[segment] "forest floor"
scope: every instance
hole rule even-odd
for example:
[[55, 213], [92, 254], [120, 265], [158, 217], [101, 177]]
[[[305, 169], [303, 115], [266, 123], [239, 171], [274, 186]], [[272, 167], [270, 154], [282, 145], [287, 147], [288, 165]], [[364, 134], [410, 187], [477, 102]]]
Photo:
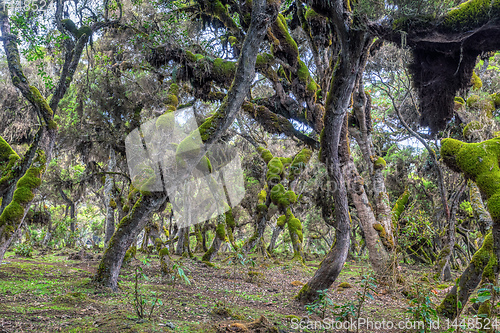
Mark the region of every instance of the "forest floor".
[[[364, 290], [361, 276], [371, 274], [367, 261], [348, 261], [340, 276], [330, 289], [324, 303], [325, 315], [310, 313], [294, 299], [303, 284], [313, 275], [319, 264], [318, 260], [308, 261], [305, 266], [283, 259], [263, 259], [256, 255], [242, 263], [241, 258], [223, 254], [219, 255], [211, 268], [201, 261], [177, 257], [178, 268], [184, 271], [176, 278], [161, 276], [157, 256], [140, 254], [121, 270], [118, 292], [96, 289], [90, 282], [99, 262], [99, 254], [92, 254], [93, 258], [69, 260], [79, 253], [67, 249], [41, 254], [37, 251], [31, 258], [21, 258], [8, 251], [4, 262], [0, 267], [0, 333], [27, 332], [282, 332], [346, 332], [346, 329], [337, 329], [331, 324], [339, 316], [334, 314], [351, 309], [356, 311]], [[431, 284], [429, 267], [401, 266], [400, 270], [406, 281], [392, 288], [377, 285], [363, 303], [359, 317], [367, 323], [358, 332], [418, 332], [412, 328], [413, 313], [407, 311], [411, 305], [411, 298], [420, 297], [419, 302], [421, 313], [434, 305], [424, 303], [426, 296], [435, 306], [439, 304], [452, 284]], [[140, 266], [145, 277], [138, 274], [138, 294], [147, 304], [143, 320], [137, 315], [135, 279]], [[445, 319], [440, 318], [440, 328], [431, 331], [440, 332], [446, 331]], [[153, 300], [157, 300], [153, 313], [149, 316]], [[348, 283], [347, 288], [338, 287], [342, 283]], [[150, 262], [145, 265], [143, 261], [148, 258]], [[371, 320], [373, 327], [366, 326]], [[390, 330], [390, 321], [395, 327]]]

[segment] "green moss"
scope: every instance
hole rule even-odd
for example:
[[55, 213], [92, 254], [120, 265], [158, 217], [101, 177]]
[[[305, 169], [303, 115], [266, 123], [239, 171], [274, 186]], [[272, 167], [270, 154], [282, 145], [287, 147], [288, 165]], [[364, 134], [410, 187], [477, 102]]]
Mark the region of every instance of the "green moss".
[[256, 67], [259, 67], [271, 65], [275, 62], [274, 59], [274, 58], [271, 54], [265, 53], [263, 54], [261, 54], [257, 55], [256, 62]]
[[236, 222], [235, 222], [233, 214], [232, 209], [230, 209], [226, 211], [225, 215], [226, 219], [225, 218], [226, 224], [226, 225], [232, 229], [236, 227]]
[[311, 80], [308, 84], [307, 87], [307, 91], [310, 93], [315, 93], [319, 88], [319, 84], [318, 86], [315, 82]]
[[444, 300], [442, 302], [436, 309], [437, 312], [443, 316], [451, 319], [455, 317], [457, 306], [457, 295], [448, 293]]
[[257, 205], [257, 211], [260, 212], [266, 212], [268, 208], [266, 204], [262, 203], [261, 203]]
[[31, 95], [29, 98], [31, 102], [37, 105], [42, 113], [44, 119], [51, 119], [53, 116], [53, 112], [46, 100], [35, 86], [29, 86], [29, 89], [31, 93]]
[[499, 108], [500, 106], [500, 93], [495, 93], [490, 95], [491, 99], [493, 102], [495, 106], [495, 108]]
[[471, 79], [472, 88], [473, 90], [477, 90], [481, 89], [483, 85], [481, 80], [474, 70]]
[[229, 42], [231, 46], [234, 46], [238, 41], [238, 39], [236, 37], [232, 36], [231, 35], [228, 39]]
[[285, 168], [291, 165], [292, 161], [292, 159], [290, 158], [283, 157], [279, 157], [280, 160]]
[[6, 206], [0, 217], [0, 227], [7, 226], [0, 235], [0, 239], [8, 239], [12, 233], [16, 230], [19, 224], [23, 219], [25, 211], [34, 196], [34, 191], [41, 185], [41, 176], [45, 170], [46, 159], [45, 152], [41, 150], [37, 150], [36, 156], [33, 160], [31, 165], [23, 176], [17, 182], [12, 201]]
[[226, 237], [226, 233], [224, 224], [220, 223], [222, 224], [218, 224], [216, 228], [216, 234], [218, 238], [222, 240], [227, 241]]
[[128, 211], [129, 213], [130, 207], [129, 205], [128, 205], [124, 205], [123, 208], [123, 212], [127, 213]]
[[128, 263], [131, 259], [136, 257], [137, 249], [138, 248], [134, 245], [133, 244], [126, 252], [124, 258], [123, 263]]
[[268, 163], [268, 170], [266, 174], [266, 179], [269, 183], [271, 181], [275, 181], [279, 182], [284, 171], [284, 167], [280, 159], [276, 157], [273, 157]]
[[215, 75], [219, 76], [220, 81], [221, 80], [231, 80], [234, 75], [236, 68], [236, 63], [231, 61], [224, 60], [221, 58], [216, 58], [213, 62], [213, 67], [214, 65], [213, 71]]
[[288, 228], [291, 235], [295, 233], [298, 237], [298, 239], [302, 244], [303, 240], [302, 225], [300, 220], [294, 217], [288, 220]]
[[[499, 183], [493, 184], [485, 183], [487, 184], [482, 184], [480, 185], [478, 181], [478, 185], [481, 189], [487, 185], [488, 191], [495, 191], [495, 194], [494, 194], [488, 199], [487, 204], [488, 210], [493, 220], [493, 221], [497, 222], [500, 221], [500, 185]], [[500, 176], [496, 176], [498, 177], [490, 177], [493, 179], [490, 181], [494, 181], [496, 182], [500, 181]], [[486, 194], [486, 191], [482, 191], [485, 192]]]
[[266, 190], [261, 190], [258, 195], [258, 201], [260, 202], [264, 202], [266, 200], [267, 194]]
[[304, 16], [306, 20], [309, 20], [315, 18], [319, 16], [320, 15], [316, 13], [312, 8], [308, 8], [306, 11]]
[[158, 117], [156, 121], [156, 128], [157, 130], [162, 132], [163, 133], [172, 133], [175, 127], [175, 114], [172, 112], [168, 112]]
[[467, 104], [468, 107], [472, 107], [479, 101], [480, 97], [479, 95], [471, 95], [467, 100], [466, 104]]
[[294, 191], [290, 190], [285, 193], [285, 197], [286, 197], [290, 205], [296, 202], [297, 201], [297, 197]]
[[312, 155], [312, 151], [306, 148], [304, 148], [295, 156], [290, 167], [289, 178], [290, 181], [294, 181], [298, 176], [305, 168], [308, 163], [309, 162]]
[[493, 112], [495, 109], [495, 103], [492, 98], [491, 95], [483, 94], [481, 96], [477, 95], [474, 95], [470, 96], [467, 100], [467, 105], [470, 109], [484, 114], [490, 118], [492, 117]]
[[197, 157], [200, 152], [202, 141], [201, 143], [200, 133], [196, 130], [192, 132], [181, 141], [176, 150], [176, 156], [180, 157], [184, 159]]
[[386, 162], [382, 157], [378, 157], [374, 162], [374, 168], [377, 169], [382, 169], [386, 167]]
[[61, 23], [65, 29], [69, 31], [72, 35], [76, 36], [78, 32], [78, 30], [75, 24], [72, 20], [68, 19], [65, 19], [61, 20]]
[[276, 184], [271, 190], [271, 192], [270, 197], [272, 202], [280, 207], [281, 207], [285, 208], [289, 206], [289, 202], [287, 197], [285, 195], [286, 191], [283, 185], [281, 184]]
[[167, 247], [162, 248], [159, 252], [159, 256], [167, 256], [169, 255], [169, 251]]
[[[488, 198], [488, 209], [494, 222], [500, 222], [500, 170], [499, 166], [500, 146], [500, 138], [496, 138], [479, 143], [462, 143], [456, 140], [449, 139], [443, 140], [441, 152], [444, 160], [446, 164], [465, 173], [470, 178], [475, 181], [480, 189]], [[442, 152], [444, 148], [446, 155]]]
[[212, 116], [206, 119], [202, 125], [198, 128], [201, 138], [202, 141], [204, 142], [208, 141], [210, 137], [216, 129], [218, 123], [221, 118], [220, 114], [217, 113]]
[[109, 203], [109, 205], [111, 208], [116, 209], [117, 207], [117, 205], [114, 199], [111, 199]]
[[[284, 48], [286, 52], [289, 52], [293, 56], [298, 57], [298, 47], [295, 41], [291, 36], [288, 31], [288, 27], [287, 26], [285, 17], [280, 13], [276, 21], [276, 25], [278, 32], [284, 40], [280, 40], [281, 48]], [[274, 54], [274, 43], [271, 48], [272, 53]]]
[[475, 131], [481, 130], [483, 127], [483, 125], [478, 121], [471, 121], [464, 127], [463, 132], [463, 136], [467, 138], [468, 137]]
[[57, 127], [57, 123], [53, 120], [50, 120], [48, 124], [48, 129], [52, 130], [56, 130], [58, 126]]
[[450, 138], [442, 139], [440, 153], [444, 163], [453, 170], [458, 172], [460, 171], [456, 161], [456, 155], [461, 148], [464, 143], [460, 141], [455, 139]]
[[5, 184], [12, 181], [14, 175], [12, 172], [16, 163], [21, 159], [18, 155], [4, 139], [0, 135], [0, 185]]
[[392, 239], [387, 233], [385, 229], [380, 223], [377, 223], [373, 225], [373, 227], [377, 232], [381, 240], [383, 245], [388, 249], [392, 249], [394, 245], [394, 243]]
[[343, 283], [340, 283], [338, 287], [348, 289], [348, 288], [352, 288], [352, 285], [350, 283], [346, 282], [341, 282]]
[[273, 159], [273, 155], [270, 152], [270, 151], [262, 147], [258, 147], [257, 150], [262, 158], [263, 158], [266, 163], [268, 163]]
[[194, 54], [190, 51], [186, 50], [185, 53], [185, 57], [188, 61], [192, 62], [196, 62], [197, 60], [197, 58], [195, 54]]
[[285, 215], [280, 215], [282, 216], [278, 217], [277, 222], [277, 226], [281, 228], [283, 228], [285, 226], [287, 219]]
[[299, 66], [297, 71], [297, 75], [299, 79], [302, 83], [306, 84], [308, 79], [310, 75], [309, 70], [303, 61], [299, 61]]
[[497, 0], [492, 1], [488, 0], [470, 0], [461, 4], [456, 8], [447, 13], [441, 26], [443, 28], [447, 30], [460, 31], [465, 31], [477, 28], [486, 23], [491, 19], [498, 17], [500, 10], [499, 1]]
[[404, 210], [409, 198], [409, 194], [410, 194], [408, 190], [405, 190], [403, 194], [398, 198], [391, 212], [391, 217], [393, 226], [396, 226], [398, 222], [400, 216]]
[[204, 155], [196, 167], [197, 169], [201, 171], [205, 174], [213, 172], [212, 171], [212, 166], [210, 160], [205, 156]]
[[76, 36], [77, 39], [81, 38], [84, 35], [86, 35], [87, 38], [91, 37], [92, 33], [92, 31], [90, 27], [88, 26], [83, 26], [79, 29], [78, 30]]
[[454, 99], [454, 101], [460, 104], [464, 105], [465, 103], [464, 99], [462, 97], [456, 96]]

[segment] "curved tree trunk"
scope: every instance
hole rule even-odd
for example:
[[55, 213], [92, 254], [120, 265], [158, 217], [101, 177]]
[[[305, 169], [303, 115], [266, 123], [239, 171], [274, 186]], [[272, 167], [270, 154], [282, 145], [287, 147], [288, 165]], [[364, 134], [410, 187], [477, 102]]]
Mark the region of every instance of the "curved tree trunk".
[[280, 226], [275, 226], [277, 227], [273, 227], [273, 231], [269, 245], [267, 249], [267, 250], [270, 254], [275, 249], [276, 243], [277, 240], [280, 234], [283, 230], [284, 228]]
[[385, 228], [381, 226], [376, 219], [365, 191], [363, 179], [359, 175], [351, 157], [346, 164], [345, 169], [348, 190], [351, 196], [356, 209], [360, 225], [363, 231], [366, 246], [369, 252], [369, 259], [372, 267], [378, 276], [386, 277], [390, 273], [391, 259], [386, 248], [393, 248], [392, 240], [385, 235]]
[[[459, 278], [458, 289], [456, 283], [437, 308], [438, 313], [450, 319], [456, 318], [457, 316], [465, 306], [470, 296], [481, 281], [482, 274], [484, 269], [488, 263], [489, 258], [492, 254], [492, 242], [493, 240], [491, 232], [485, 238], [482, 246], [474, 255], [468, 266]], [[462, 304], [461, 308], [458, 307], [457, 300]]]
[[226, 240], [226, 225], [225, 227], [226, 214], [222, 214], [217, 217], [217, 224], [213, 241], [211, 246], [206, 253], [202, 256], [202, 261], [211, 261], [217, 254], [221, 246]]
[[[346, 260], [350, 244], [350, 233], [351, 227], [348, 207], [346, 186], [339, 160], [339, 147], [341, 132], [345, 122], [345, 116], [350, 103], [352, 93], [355, 87], [357, 75], [363, 70], [364, 59], [373, 39], [365, 32], [350, 30], [345, 25], [342, 8], [338, 8], [336, 4], [330, 4], [331, 15], [340, 33], [342, 48], [338, 61], [333, 72], [333, 76], [325, 109], [323, 134], [321, 139], [322, 155], [326, 163], [328, 175], [335, 188], [334, 197], [336, 224], [336, 241], [310, 281], [306, 283], [297, 296], [302, 303], [307, 303], [317, 298], [317, 290], [328, 289], [338, 276]], [[313, 2], [317, 5], [322, 6], [322, 2]]]
[[166, 199], [166, 196], [156, 195], [142, 195], [137, 201], [126, 217], [121, 221], [112, 237], [100, 263], [97, 271], [93, 279], [95, 283], [111, 288], [112, 290], [116, 290], [118, 277], [125, 253], [134, 241], [136, 236], [144, 229], [149, 214], [160, 207]]
[[458, 207], [459, 199], [463, 192], [465, 188], [467, 183], [465, 181], [460, 188], [456, 194], [455, 192], [454, 198], [451, 204], [451, 210], [447, 219], [448, 224], [447, 226], [445, 243], [438, 256], [434, 268], [435, 272], [436, 270], [435, 278], [445, 281], [449, 281], [452, 280], [450, 263], [456, 241], [456, 234], [455, 230], [456, 226], [456, 212]]

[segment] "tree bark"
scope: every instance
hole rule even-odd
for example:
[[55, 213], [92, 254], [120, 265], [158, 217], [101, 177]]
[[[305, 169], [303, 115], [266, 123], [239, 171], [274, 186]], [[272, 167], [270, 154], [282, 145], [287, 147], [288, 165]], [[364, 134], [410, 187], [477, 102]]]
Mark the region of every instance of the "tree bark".
[[211, 246], [202, 258], [202, 261], [211, 261], [217, 254], [221, 246], [226, 240], [225, 214], [222, 214], [217, 217], [217, 224], [213, 241]]
[[346, 181], [348, 189], [356, 209], [360, 225], [363, 231], [365, 242], [369, 252], [369, 260], [376, 274], [382, 277], [387, 277], [391, 261], [389, 254], [386, 248], [393, 247], [392, 240], [385, 235], [385, 229], [379, 229], [381, 225], [378, 222], [371, 207], [368, 197], [364, 189], [364, 181], [359, 175], [351, 156], [345, 166]]
[[445, 281], [449, 281], [452, 279], [451, 272], [450, 262], [453, 254], [453, 250], [455, 246], [456, 240], [456, 213], [458, 206], [459, 199], [463, 192], [465, 188], [467, 183], [465, 181], [455, 195], [453, 200], [451, 204], [451, 210], [448, 218], [447, 219], [448, 224], [447, 226], [445, 243], [442, 249], [439, 254], [435, 264], [434, 269], [436, 271], [435, 278]]
[[100, 263], [96, 274], [92, 280], [96, 283], [112, 289], [116, 291], [118, 277], [125, 253], [134, 241], [136, 236], [145, 226], [149, 214], [160, 207], [166, 199], [164, 195], [142, 195], [135, 204], [127, 216], [121, 221], [112, 237]]
[[[107, 174], [105, 177], [104, 191], [106, 211], [105, 226], [105, 236], [104, 243], [106, 248], [115, 230], [115, 225], [114, 218], [115, 220], [116, 199], [113, 194], [114, 184], [114, 180], [113, 175]], [[114, 149], [110, 148], [109, 158], [108, 163], [107, 172], [113, 172], [116, 165], [116, 157]]]
[[284, 228], [279, 226], [275, 226], [273, 229], [273, 230], [270, 242], [268, 247], [267, 250], [270, 254], [275, 249], [276, 243], [277, 240], [280, 234], [283, 230]]
[[366, 33], [350, 29], [350, 23], [345, 21], [343, 3], [339, 1], [325, 3], [314, 0], [313, 6], [329, 6], [328, 10], [333, 23], [337, 29], [342, 48], [337, 63], [334, 67], [332, 80], [325, 108], [324, 127], [321, 142], [322, 147], [321, 156], [326, 163], [328, 175], [335, 188], [334, 195], [336, 226], [336, 241], [310, 281], [306, 283], [297, 296], [302, 303], [307, 303], [317, 298], [317, 291], [328, 289], [338, 276], [345, 263], [350, 245], [350, 232], [351, 228], [345, 183], [339, 160], [339, 149], [340, 137], [345, 120], [345, 116], [351, 100], [351, 96], [356, 84], [356, 79], [363, 67], [364, 59], [373, 39]]
[[175, 254], [180, 256], [185, 255], [190, 255], [189, 242], [189, 227], [182, 227], [184, 228], [179, 228], [178, 233], [177, 246], [176, 244]]

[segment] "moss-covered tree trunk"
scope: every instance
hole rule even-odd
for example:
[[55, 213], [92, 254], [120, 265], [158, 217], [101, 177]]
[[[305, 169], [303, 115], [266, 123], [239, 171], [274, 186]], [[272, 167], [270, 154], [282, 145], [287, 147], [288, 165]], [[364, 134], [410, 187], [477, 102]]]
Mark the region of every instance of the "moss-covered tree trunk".
[[[38, 89], [30, 84], [23, 71], [18, 48], [18, 36], [11, 33], [8, 8], [4, 1], [0, 0], [0, 29], [2, 36], [2, 40], [11, 79], [13, 84], [29, 102], [38, 117], [41, 128], [35, 137], [27, 153], [20, 159], [17, 154], [13, 154], [10, 146], [1, 137], [0, 144], [0, 159], [3, 165], [0, 169], [0, 197], [2, 201], [0, 208], [0, 263], [3, 258], [5, 252], [12, 240], [14, 233], [21, 224], [33, 198], [35, 189], [40, 185], [42, 176], [44, 172], [46, 159], [50, 159], [57, 132], [57, 125], [54, 121], [54, 114], [57, 110], [59, 101], [63, 98], [71, 82], [83, 50], [90, 36], [86, 33], [78, 39], [76, 43], [68, 41], [63, 66], [64, 70], [60, 72], [59, 80], [49, 103], [40, 93]], [[61, 4], [57, 7], [61, 9]], [[6, 156], [7, 160], [3, 160]]]
[[483, 202], [479, 189], [475, 183], [469, 180], [468, 184], [470, 189], [469, 192], [471, 205], [473, 209], [474, 215], [479, 226], [479, 229], [484, 236], [491, 227], [493, 222], [489, 213], [486, 209]]
[[[106, 210], [105, 225], [105, 234], [104, 243], [106, 247], [115, 231], [115, 211], [117, 207], [116, 200], [113, 194], [114, 184], [114, 180], [113, 175], [107, 174], [105, 177], [104, 191], [105, 205]], [[113, 172], [116, 166], [116, 158], [114, 149], [110, 148], [107, 171], [109, 172]]]
[[[46, 160], [44, 151], [38, 150], [34, 159], [30, 167], [22, 177], [17, 181], [11, 202], [5, 208], [0, 215], [0, 262], [2, 261], [6, 251], [12, 242], [18, 230], [21, 226], [27, 212], [29, 206], [34, 197], [34, 193], [41, 183], [41, 177], [45, 169]], [[2, 164], [2, 153], [9, 152], [10, 146], [0, 136], [0, 164]], [[31, 150], [35, 149], [32, 145]], [[12, 157], [12, 154], [7, 155]]]
[[[491, 233], [488, 233], [484, 239], [481, 247], [473, 256], [469, 264], [459, 279], [458, 286], [456, 283], [437, 308], [438, 313], [450, 319], [456, 318], [457, 316], [465, 306], [471, 294], [476, 288], [481, 280], [482, 275], [492, 253], [493, 247], [493, 238]], [[463, 306], [459, 308], [457, 301]], [[457, 296], [457, 290], [458, 292], [458, 299]]]
[[281, 232], [283, 231], [284, 227], [285, 226], [280, 226], [278, 225], [274, 227], [273, 230], [270, 242], [268, 247], [267, 250], [270, 254], [271, 253], [275, 250], [277, 240]]
[[351, 101], [351, 96], [356, 84], [356, 79], [363, 69], [364, 59], [370, 47], [372, 40], [369, 34], [358, 30], [351, 29], [351, 22], [346, 13], [342, 2], [334, 2], [312, 1], [311, 6], [316, 12], [325, 13], [332, 21], [336, 28], [341, 50], [336, 64], [331, 63], [333, 74], [325, 107], [324, 128], [321, 137], [321, 160], [325, 161], [329, 178], [336, 190], [333, 195], [335, 207], [336, 227], [336, 241], [312, 278], [306, 283], [297, 296], [301, 302], [307, 303], [317, 298], [317, 291], [328, 289], [338, 276], [345, 263], [350, 245], [350, 236], [351, 224], [348, 208], [347, 193], [339, 159], [339, 148], [340, 138], [345, 119], [346, 113]]
[[232, 247], [234, 251], [238, 251], [239, 249], [238, 245], [236, 243], [234, 236], [235, 229], [236, 227], [236, 223], [234, 219], [233, 212], [231, 208], [229, 208], [229, 210], [225, 213], [226, 215], [226, 232], [228, 240]]
[[457, 212], [459, 198], [462, 194], [465, 188], [466, 184], [465, 182], [459, 190], [455, 195], [455, 200], [452, 201], [452, 205], [451, 209], [447, 218], [447, 226], [445, 237], [445, 241], [443, 247], [438, 255], [434, 268], [435, 274], [435, 278], [439, 280], [448, 281], [452, 280], [450, 263], [456, 243], [456, 234], [455, 230], [456, 226], [456, 210]]
[[180, 255], [182, 256], [184, 255], [189, 256], [191, 255], [189, 245], [189, 237], [190, 227], [181, 227], [183, 228], [179, 228], [177, 235], [177, 242], [175, 252], [176, 255]]
[[148, 215], [153, 211], [158, 209], [166, 200], [165, 196], [152, 194], [148, 195], [142, 194], [132, 208], [127, 216], [122, 219], [112, 237], [100, 263], [97, 271], [93, 279], [94, 283], [116, 290], [118, 277], [123, 260], [126, 252], [135, 240], [135, 238], [146, 225]]
[[390, 253], [387, 249], [393, 249], [393, 239], [388, 236], [385, 227], [376, 219], [367, 195], [364, 189], [364, 184], [363, 180], [359, 175], [353, 161], [351, 157], [346, 164], [345, 169], [347, 185], [350, 195], [356, 208], [357, 214], [359, 218], [360, 225], [363, 230], [364, 237], [366, 246], [369, 252], [369, 258], [371, 265], [376, 273], [379, 277], [387, 278], [390, 273], [391, 260]]
[[222, 214], [217, 217], [217, 223], [214, 238], [210, 247], [206, 253], [202, 256], [202, 261], [206, 261], [210, 262], [217, 254], [220, 249], [221, 245], [228, 240], [226, 234], [226, 218], [227, 220], [226, 214]]
[[194, 230], [196, 239], [196, 243], [195, 248], [193, 252], [196, 253], [204, 252], [203, 245], [203, 238], [204, 240], [203, 233], [203, 225], [201, 224], [195, 224], [194, 226]]
[[[495, 287], [498, 282], [499, 263], [498, 259], [500, 256], [500, 151], [500, 138], [493, 139], [478, 143], [465, 143], [449, 138], [442, 140], [441, 153], [442, 158], [446, 165], [455, 171], [463, 173], [466, 177], [475, 181], [481, 191], [488, 199], [487, 206], [493, 222], [492, 229], [492, 251], [487, 264], [483, 272], [481, 285], [485, 285], [489, 283]], [[479, 310], [479, 314], [487, 317], [491, 317], [491, 306], [490, 299], [482, 304]]]

